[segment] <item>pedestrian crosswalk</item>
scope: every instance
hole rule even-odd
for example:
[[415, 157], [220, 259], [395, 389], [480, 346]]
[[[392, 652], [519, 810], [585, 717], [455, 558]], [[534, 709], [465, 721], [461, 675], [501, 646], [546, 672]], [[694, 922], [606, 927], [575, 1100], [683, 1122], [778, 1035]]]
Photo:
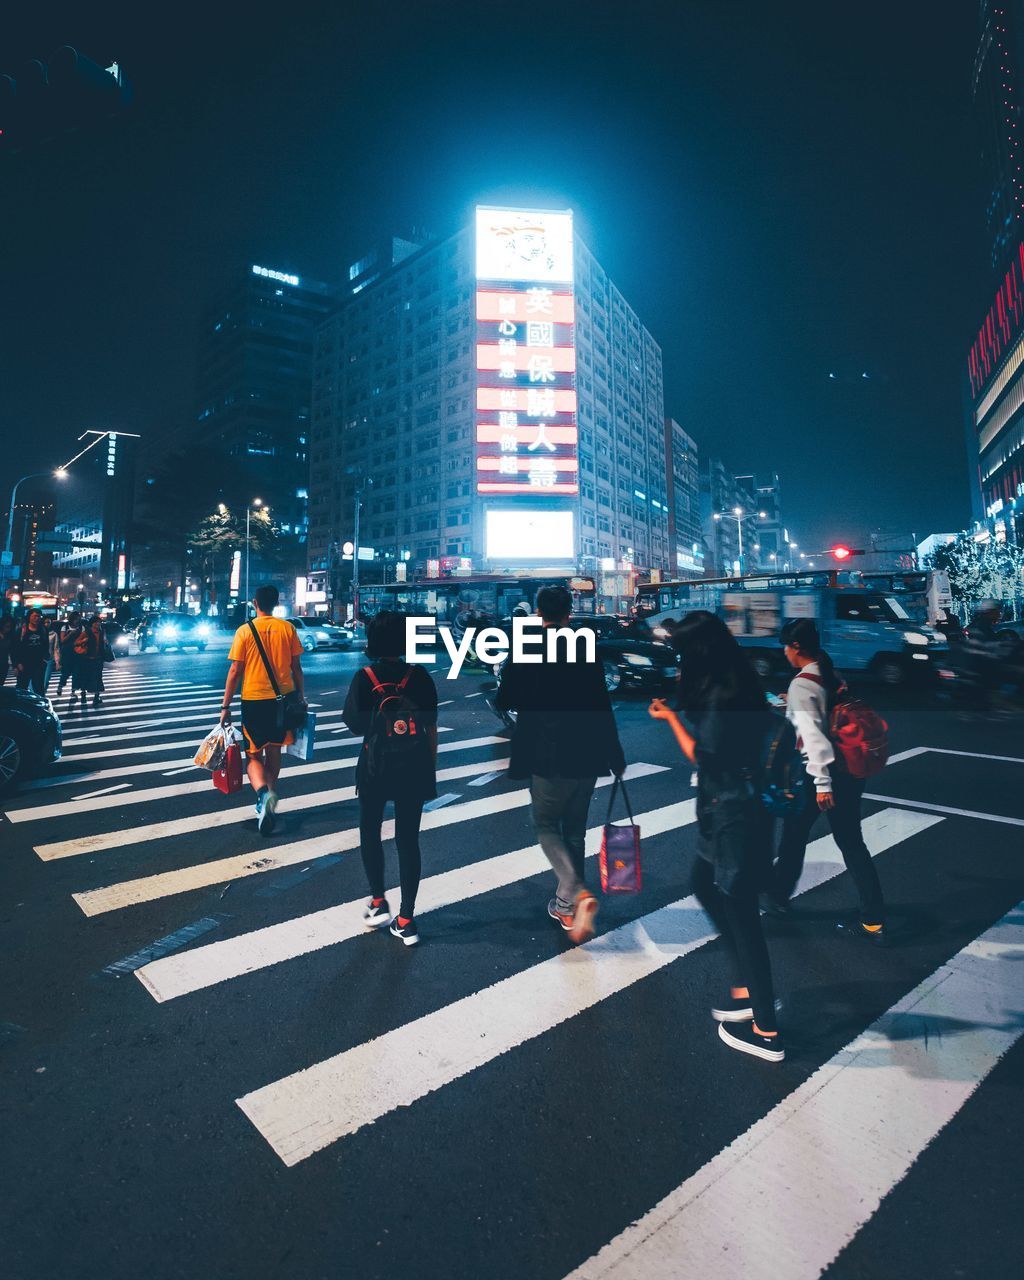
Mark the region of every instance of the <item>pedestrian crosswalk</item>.
[[[485, 961], [453, 996], [437, 973], [419, 1004], [384, 1008], [372, 1030], [328, 1026], [280, 1050], [274, 1071], [223, 1052], [225, 1125], [237, 1121], [259, 1155], [288, 1170], [300, 1165], [342, 1171], [370, 1125], [416, 1126], [429, 1098], [458, 1107], [471, 1091], [492, 1089], [495, 1066], [512, 1075], [535, 1047], [550, 1043], [565, 1055], [579, 1026], [603, 1010], [614, 1027], [671, 966], [686, 975], [717, 934], [687, 889], [680, 849], [692, 855], [696, 817], [688, 770], [660, 751], [630, 764], [633, 806], [655, 874], [642, 897], [608, 905], [606, 925], [590, 942], [570, 949], [542, 916], [549, 867], [528, 826], [529, 790], [507, 778], [508, 737], [483, 729], [479, 699], [471, 720], [442, 724], [438, 781], [454, 800], [423, 815], [424, 875], [416, 907], [429, 956], [432, 923], [456, 911], [486, 923], [517, 888], [531, 883], [530, 942], [506, 935], [514, 954], [500, 969]], [[136, 976], [118, 989], [118, 1001], [140, 1000], [154, 1015], [251, 999], [252, 1033], [261, 1036], [273, 1014], [261, 996], [285, 972], [300, 989], [306, 965], [358, 966], [378, 942], [363, 929], [353, 772], [361, 740], [349, 733], [322, 740], [312, 764], [289, 763], [283, 776], [280, 831], [268, 841], [255, 832], [250, 792], [223, 798], [190, 759], [221, 703], [219, 688], [174, 677], [120, 670], [109, 675], [103, 707], [66, 716], [64, 758], [54, 774], [27, 784], [4, 814], [50, 876], [59, 876], [83, 929], [95, 918], [144, 919], [151, 932], [129, 947], [131, 965], [110, 956], [107, 971]], [[559, 1273], [569, 1280], [819, 1276], [858, 1232], [1024, 1032], [1024, 1001], [1015, 975], [1024, 954], [1023, 902], [1000, 914], [936, 963], [904, 958], [905, 988], [882, 1016], [868, 1015], [800, 1077], [782, 1084], [751, 1125], [680, 1176], [630, 1218], [603, 1221]], [[939, 842], [964, 813], [878, 795], [867, 811], [864, 838], [877, 859], [916, 857]], [[335, 859], [318, 882], [328, 905], [293, 907], [289, 896], [244, 898], [247, 884]], [[845, 873], [831, 836], [812, 841], [799, 894], [818, 895]], [[338, 729], [343, 688], [322, 696], [321, 722]], [[415, 986], [417, 971], [397, 946], [387, 963], [403, 964], [401, 987]], [[587, 859], [599, 852], [603, 828], [598, 819], [587, 833]], [[223, 914], [214, 896], [230, 887], [241, 903]], [[338, 1014], [306, 1006], [306, 1016], [329, 1020]], [[471, 973], [479, 940], [467, 934]]]

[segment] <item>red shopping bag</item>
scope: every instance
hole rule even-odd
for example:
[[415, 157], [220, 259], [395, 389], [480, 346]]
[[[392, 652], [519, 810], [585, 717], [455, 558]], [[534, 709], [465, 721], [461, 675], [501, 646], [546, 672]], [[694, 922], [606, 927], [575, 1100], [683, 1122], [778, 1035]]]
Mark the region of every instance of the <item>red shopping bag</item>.
[[243, 781], [242, 756], [240, 747], [236, 743], [232, 743], [226, 748], [224, 762], [222, 767], [213, 771], [212, 777], [215, 788], [225, 794], [232, 794], [242, 789]]
[[[624, 783], [617, 778], [611, 790], [607, 818], [603, 831], [599, 860], [601, 888], [604, 893], [640, 893], [642, 878], [640, 850], [640, 827], [635, 824]], [[614, 824], [611, 820], [613, 804], [620, 784], [629, 820], [628, 824]]]

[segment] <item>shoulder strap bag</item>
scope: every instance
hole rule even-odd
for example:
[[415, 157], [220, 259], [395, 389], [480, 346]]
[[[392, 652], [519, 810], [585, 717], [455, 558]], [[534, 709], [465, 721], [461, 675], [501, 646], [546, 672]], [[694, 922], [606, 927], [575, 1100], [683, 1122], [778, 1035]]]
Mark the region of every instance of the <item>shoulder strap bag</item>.
[[282, 695], [279, 682], [269, 660], [261, 638], [253, 620], [249, 620], [248, 624], [268, 678], [275, 695], [278, 727], [283, 731], [293, 731], [302, 728], [306, 721], [308, 712], [304, 700], [296, 689]]

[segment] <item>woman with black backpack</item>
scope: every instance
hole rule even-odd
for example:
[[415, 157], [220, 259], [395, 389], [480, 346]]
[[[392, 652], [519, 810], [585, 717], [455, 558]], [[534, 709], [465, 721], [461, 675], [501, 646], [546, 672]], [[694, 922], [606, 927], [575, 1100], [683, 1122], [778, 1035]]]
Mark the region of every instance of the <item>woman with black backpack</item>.
[[[409, 947], [420, 941], [413, 914], [422, 869], [418, 837], [424, 802], [436, 797], [437, 695], [433, 680], [424, 668], [404, 662], [406, 615], [383, 610], [367, 622], [366, 654], [371, 663], [356, 675], [346, 697], [343, 718], [353, 733], [364, 737], [355, 773], [360, 812], [360, 850], [372, 897], [362, 913], [366, 928], [377, 929], [390, 925], [390, 933]], [[398, 913], [392, 920], [385, 894], [384, 861], [381, 830], [387, 800], [394, 803], [395, 837], [399, 861], [401, 900]]]
[[816, 794], [802, 811], [785, 817], [766, 908], [783, 915], [802, 873], [808, 840], [819, 814], [824, 814], [847, 868], [856, 885], [860, 901], [860, 920], [852, 925], [840, 924], [839, 929], [879, 946], [886, 942], [884, 901], [876, 868], [864, 841], [861, 826], [861, 802], [865, 782], [843, 767], [830, 733], [831, 717], [837, 699], [848, 691], [822, 646], [817, 626], [811, 618], [797, 618], [785, 624], [780, 635], [786, 659], [796, 673], [787, 692], [787, 717], [794, 726]]
[[698, 855], [692, 874], [691, 888], [729, 948], [734, 970], [730, 994], [710, 1011], [719, 1025], [719, 1037], [731, 1048], [775, 1063], [784, 1060], [784, 1047], [777, 1023], [770, 961], [762, 927], [758, 898], [770, 872], [772, 822], [763, 802], [761, 782], [763, 745], [773, 730], [773, 720], [756, 674], [737, 642], [722, 620], [707, 611], [694, 611], [673, 630], [672, 641], [680, 654], [681, 672], [678, 701], [690, 728], [660, 698], [651, 702], [650, 715], [668, 721], [685, 756], [698, 767]]

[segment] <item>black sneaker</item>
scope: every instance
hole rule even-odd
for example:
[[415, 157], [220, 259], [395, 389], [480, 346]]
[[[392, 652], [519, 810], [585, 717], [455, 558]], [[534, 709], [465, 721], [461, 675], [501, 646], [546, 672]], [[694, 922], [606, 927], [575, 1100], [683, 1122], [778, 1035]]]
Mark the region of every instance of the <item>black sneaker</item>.
[[731, 1048], [770, 1062], [782, 1062], [786, 1053], [780, 1032], [773, 1036], [766, 1036], [754, 1030], [753, 1021], [733, 1023], [719, 1022], [718, 1036]]
[[404, 926], [400, 926], [397, 915], [392, 921], [390, 927], [391, 935], [401, 940], [405, 946], [415, 946], [419, 941], [419, 936], [414, 920], [409, 920]]
[[836, 924], [836, 929], [842, 936], [859, 940], [871, 946], [884, 947], [888, 946], [888, 938], [886, 928], [884, 924], [878, 927], [870, 928], [860, 921], [843, 921]]
[[379, 905], [375, 905], [372, 898], [365, 907], [362, 916], [365, 927], [369, 929], [378, 929], [388, 925], [391, 919], [387, 899], [381, 899]]
[[[730, 998], [711, 1009], [711, 1015], [716, 1022], [740, 1022], [753, 1020], [753, 1009], [749, 997], [742, 999]], [[781, 999], [775, 999], [774, 1004], [775, 1011], [779, 1012], [782, 1007]]]

